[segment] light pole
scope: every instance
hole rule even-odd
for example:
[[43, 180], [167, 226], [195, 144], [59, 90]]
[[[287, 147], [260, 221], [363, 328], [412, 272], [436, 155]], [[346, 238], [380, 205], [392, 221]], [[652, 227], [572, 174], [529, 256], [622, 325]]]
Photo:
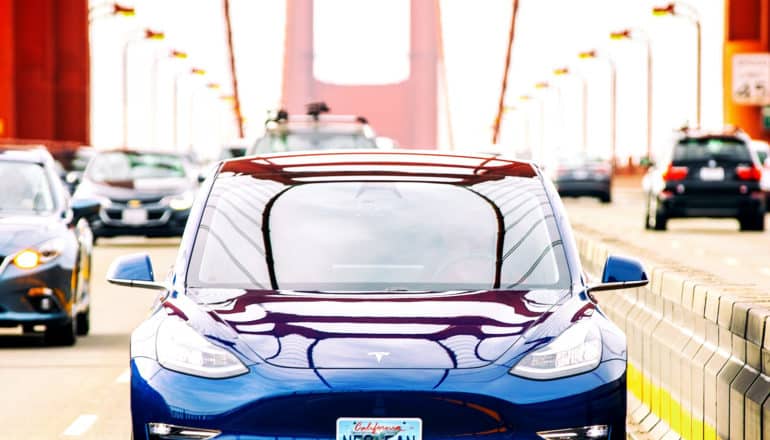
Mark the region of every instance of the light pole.
[[[188, 151], [192, 153], [193, 147], [193, 142], [195, 131], [195, 125], [194, 121], [195, 111], [195, 106], [197, 94], [197, 89], [194, 89], [190, 95], [190, 104], [188, 108], [188, 122], [189, 126], [188, 137]], [[220, 84], [212, 82], [210, 82], [205, 85], [206, 89], [215, 91], [220, 89]]]
[[165, 34], [162, 32], [154, 31], [150, 29], [145, 29], [143, 35], [139, 38], [135, 38], [127, 40], [123, 49], [123, 122], [123, 145], [124, 147], [128, 146], [129, 104], [129, 92], [128, 85], [129, 81], [128, 60], [129, 48], [135, 43], [147, 40], [155, 40], [156, 41], [165, 39]]
[[646, 51], [647, 83], [647, 131], [646, 135], [647, 139], [647, 150], [646, 155], [648, 160], [652, 158], [653, 128], [653, 62], [651, 42], [649, 35], [645, 32], [637, 29], [626, 29], [619, 31], [613, 32], [609, 35], [612, 40], [629, 40], [640, 41], [645, 45]]
[[[617, 89], [617, 70], [615, 61], [609, 56], [602, 58], [607, 60], [610, 70], [611, 116], [610, 127], [611, 133], [611, 158], [613, 172], [617, 166]], [[596, 50], [592, 50], [579, 53], [578, 57], [585, 60], [592, 59], [600, 59], [600, 58]]]
[[[529, 117], [520, 107], [514, 106], [504, 106], [504, 113], [512, 112], [518, 113], [522, 115], [521, 119], [524, 127], [524, 137], [523, 141], [525, 146], [531, 150], [531, 133], [530, 124], [531, 122]], [[517, 151], [513, 152], [517, 154]]]
[[691, 21], [696, 28], [697, 38], [697, 62], [696, 95], [696, 114], [697, 126], [700, 127], [702, 120], [701, 116], [702, 112], [702, 107], [701, 103], [702, 97], [702, 27], [700, 17], [697, 10], [686, 4], [679, 2], [671, 2], [664, 6], [658, 7], [654, 7], [652, 11], [653, 15], [658, 16], [668, 16], [683, 17]]
[[551, 87], [549, 83], [544, 81], [542, 81], [535, 84], [535, 89], [541, 92], [538, 100], [540, 104], [540, 128], [539, 126], [540, 134], [540, 149], [539, 153], [542, 161], [545, 157], [546, 147], [546, 103], [545, 96], [541, 93], [544, 91]]
[[166, 59], [176, 60], [181, 59], [187, 59], [188, 55], [186, 52], [172, 49], [164, 54], [163, 56], [155, 56], [152, 69], [152, 76], [151, 91], [152, 99], [151, 106], [152, 110], [151, 114], [152, 136], [152, 142], [156, 147], [158, 143], [158, 134], [157, 125], [158, 111], [157, 94], [159, 75], [159, 65], [161, 60]]
[[178, 134], [179, 130], [178, 123], [178, 114], [179, 80], [181, 76], [187, 74], [192, 75], [203, 76], [207, 73], [202, 69], [193, 67], [188, 71], [177, 73], [174, 78], [173, 95], [173, 144], [175, 149], [179, 149], [179, 143]]
[[588, 145], [587, 139], [588, 137], [588, 82], [586, 77], [579, 73], [572, 71], [566, 67], [554, 69], [553, 74], [558, 77], [561, 77], [569, 75], [573, 75], [581, 81], [582, 119], [582, 152], [586, 154]]

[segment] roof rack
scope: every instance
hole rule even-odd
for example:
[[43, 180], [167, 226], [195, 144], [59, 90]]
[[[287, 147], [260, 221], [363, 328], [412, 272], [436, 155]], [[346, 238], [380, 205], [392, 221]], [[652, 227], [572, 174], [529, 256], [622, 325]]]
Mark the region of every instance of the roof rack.
[[284, 109], [280, 109], [269, 112], [267, 120], [265, 122], [266, 125], [273, 123], [283, 123], [291, 121], [298, 122], [315, 122], [322, 121], [329, 122], [352, 123], [356, 123], [368, 125], [368, 120], [362, 116], [327, 114], [332, 110], [324, 101], [312, 102], [306, 105], [306, 115], [290, 115], [288, 111]]

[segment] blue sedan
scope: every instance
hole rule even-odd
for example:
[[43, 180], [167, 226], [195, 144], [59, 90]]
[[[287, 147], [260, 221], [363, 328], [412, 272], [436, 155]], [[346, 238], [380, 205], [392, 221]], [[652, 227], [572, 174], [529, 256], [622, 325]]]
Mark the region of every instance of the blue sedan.
[[203, 185], [190, 214], [175, 267], [167, 279], [156, 282], [147, 254], [126, 255], [113, 263], [108, 277], [115, 284], [159, 290], [161, 296], [154, 313], [133, 332], [131, 346], [131, 407], [134, 439], [335, 439], [339, 440], [516, 439], [624, 439], [626, 407], [626, 343], [624, 334], [602, 314], [591, 292], [642, 286], [648, 282], [643, 267], [633, 259], [612, 256], [607, 260], [601, 283], [587, 284], [559, 196], [534, 164], [506, 159], [419, 152], [339, 152], [255, 156], [225, 161]]

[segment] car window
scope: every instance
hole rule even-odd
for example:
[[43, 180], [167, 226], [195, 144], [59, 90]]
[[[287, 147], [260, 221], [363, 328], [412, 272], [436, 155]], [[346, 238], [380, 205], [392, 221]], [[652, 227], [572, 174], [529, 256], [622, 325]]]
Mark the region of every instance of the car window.
[[358, 133], [343, 133], [306, 131], [308, 132], [292, 132], [284, 134], [268, 134], [258, 141], [256, 148], [257, 153], [285, 152], [292, 151], [315, 150], [344, 149], [359, 149], [376, 148], [375, 140]]
[[166, 154], [142, 153], [106, 152], [94, 157], [88, 167], [86, 173], [90, 179], [97, 182], [126, 181], [155, 178], [183, 178], [187, 176], [184, 160], [180, 156]]
[[694, 138], [681, 141], [674, 147], [673, 161], [693, 161], [715, 159], [742, 161], [752, 161], [751, 155], [747, 145], [741, 141], [736, 139], [706, 138]]
[[326, 182], [289, 186], [244, 175], [220, 175], [215, 182], [204, 213], [194, 248], [188, 284], [194, 287], [231, 287], [235, 288], [343, 291], [402, 291], [469, 289], [565, 288], [569, 285], [566, 261], [552, 211], [541, 182], [536, 179], [511, 178], [493, 184], [470, 187], [425, 182]]
[[51, 183], [43, 166], [39, 164], [8, 161], [0, 161], [0, 214], [4, 212], [43, 213], [51, 213], [55, 208], [54, 200]]

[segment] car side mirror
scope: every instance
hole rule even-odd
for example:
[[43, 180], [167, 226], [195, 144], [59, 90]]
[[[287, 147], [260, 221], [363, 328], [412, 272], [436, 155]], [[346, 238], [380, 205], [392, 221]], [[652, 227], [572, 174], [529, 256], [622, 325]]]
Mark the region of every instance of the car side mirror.
[[647, 285], [649, 281], [647, 274], [642, 264], [637, 260], [631, 258], [611, 255], [607, 258], [602, 275], [601, 283], [589, 286], [587, 291], [592, 292], [614, 290], [641, 287]]
[[170, 288], [164, 283], [155, 281], [151, 260], [148, 254], [144, 253], [138, 253], [120, 257], [114, 260], [107, 272], [107, 281], [113, 284], [122, 286], [143, 288], [155, 290], [167, 290]]
[[72, 213], [73, 215], [72, 222], [76, 224], [78, 220], [82, 218], [88, 218], [98, 214], [100, 209], [101, 209], [101, 205], [99, 201], [90, 199], [80, 199], [74, 200], [71, 204]]

